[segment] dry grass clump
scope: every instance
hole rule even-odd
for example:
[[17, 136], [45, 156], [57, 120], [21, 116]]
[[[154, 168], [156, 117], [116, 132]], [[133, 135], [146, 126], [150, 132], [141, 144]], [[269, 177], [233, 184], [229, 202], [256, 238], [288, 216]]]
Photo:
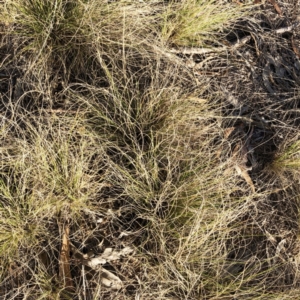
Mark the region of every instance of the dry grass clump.
[[[19, 0], [12, 2], [8, 1], [3, 9], [2, 15], [7, 19], [6, 24], [12, 32], [17, 43], [23, 45], [17, 55], [25, 54], [31, 67], [27, 67], [27, 75], [37, 64], [39, 71], [43, 69], [45, 62], [52, 67], [53, 72], [61, 70], [64, 82], [70, 76], [82, 76], [85, 72], [85, 78], [89, 77], [98, 52], [102, 58], [114, 61], [122, 48], [135, 48], [137, 53], [145, 48], [151, 41], [147, 40], [152, 35], [155, 28], [152, 24], [152, 18], [149, 14], [149, 5], [143, 5], [137, 8], [130, 4], [110, 3], [100, 0], [79, 1], [57, 0], [53, 1], [27, 0]], [[94, 46], [96, 46], [96, 53], [93, 53]]]
[[[215, 31], [232, 19], [240, 17], [240, 9], [213, 1], [149, 2], [65, 1], [18, 0], [14, 2], [7, 1], [1, 10], [6, 17], [12, 13], [6, 41], [18, 46], [13, 53], [15, 57], [2, 64], [3, 80], [1, 102], [2, 120], [0, 154], [0, 297], [4, 299], [265, 299], [282, 299], [285, 279], [292, 288], [297, 288], [297, 263], [288, 260], [273, 227], [267, 232], [262, 222], [268, 207], [280, 197], [280, 192], [270, 191], [261, 186], [259, 176], [252, 181], [247, 164], [247, 145], [241, 138], [242, 125], [225, 128], [223, 113], [227, 108], [218, 93], [210, 94], [210, 84], [205, 78], [195, 77], [180, 59], [167, 51], [169, 46], [202, 46]], [[297, 145], [285, 155], [275, 161], [286, 164], [297, 156]], [[284, 208], [293, 207], [289, 198]], [[285, 292], [286, 299], [294, 298]], [[275, 220], [283, 220], [278, 213]], [[5, 46], [1, 51], [10, 51]]]
[[[15, 277], [22, 282], [22, 275], [29, 272], [28, 279], [41, 281], [39, 273], [44, 272], [49, 281], [53, 275], [49, 269], [50, 267], [49, 259], [56, 261], [57, 254], [52, 255], [59, 242], [58, 235], [59, 224], [65, 222], [66, 218], [76, 220], [84, 210], [93, 207], [92, 201], [101, 187], [102, 181], [99, 173], [103, 165], [99, 160], [101, 152], [101, 147], [93, 148], [93, 137], [86, 132], [80, 121], [80, 117], [75, 115], [71, 118], [64, 116], [63, 123], [53, 115], [34, 117], [24, 112], [25, 128], [12, 124], [15, 128], [14, 132], [8, 132], [2, 137], [5, 144], [1, 148], [1, 208], [0, 212], [1, 218], [1, 257], [3, 265], [1, 279], [5, 285], [7, 284], [7, 274], [12, 274], [11, 269], [17, 269]], [[97, 164], [98, 168], [92, 168], [92, 164]], [[14, 292], [14, 284], [9, 287]]]
[[300, 163], [300, 143], [297, 139], [295, 142], [290, 143], [290, 145], [284, 147], [283, 151], [277, 156], [273, 164], [273, 168], [288, 171], [294, 173], [297, 175], [299, 171]]
[[234, 3], [200, 0], [172, 1], [167, 5], [166, 10], [163, 14], [164, 20], [162, 24], [162, 38], [173, 45], [182, 46], [204, 47], [208, 42], [215, 43], [217, 40], [214, 35], [230, 22], [232, 22], [245, 14], [247, 7], [237, 7]]
[[[167, 85], [177, 77], [173, 74], [172, 79], [157, 73], [148, 84], [133, 77], [122, 83], [112, 83], [109, 89], [84, 87], [83, 96], [78, 95], [78, 101], [90, 109], [88, 123], [92, 131], [100, 137], [100, 143], [106, 150], [110, 183], [118, 191], [121, 202], [120, 211], [123, 226], [139, 229], [140, 235], [132, 240], [139, 251], [144, 263], [138, 267], [143, 269], [145, 273], [140, 281], [144, 287], [139, 293], [147, 298], [150, 293], [163, 299], [175, 294], [179, 297], [198, 297], [202, 294], [213, 295], [222, 279], [228, 253], [226, 242], [229, 238], [233, 229], [229, 225], [247, 208], [248, 202], [243, 199], [232, 200], [232, 194], [239, 190], [233, 177], [226, 176], [224, 171], [229, 168], [233, 168], [231, 158], [221, 163], [217, 155], [220, 145], [216, 140], [222, 140], [222, 131], [218, 124], [220, 113], [208, 100], [188, 94]], [[229, 279], [230, 288], [226, 286], [218, 292], [228, 294], [237, 288]], [[143, 92], [139, 93], [139, 86], [143, 87]], [[237, 222], [233, 230], [240, 227]], [[217, 282], [210, 282], [213, 276]], [[201, 90], [193, 92], [200, 95]], [[215, 278], [216, 272], [220, 274]]]

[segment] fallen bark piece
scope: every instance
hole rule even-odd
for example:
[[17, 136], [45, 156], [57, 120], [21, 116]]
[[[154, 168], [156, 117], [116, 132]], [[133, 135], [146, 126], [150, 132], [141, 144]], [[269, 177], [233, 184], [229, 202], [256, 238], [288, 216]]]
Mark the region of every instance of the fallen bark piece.
[[59, 261], [59, 277], [60, 279], [63, 283], [65, 288], [71, 291], [74, 287], [71, 274], [70, 267], [70, 249], [69, 234], [70, 230], [68, 224], [66, 224], [63, 229], [62, 239], [62, 243]]

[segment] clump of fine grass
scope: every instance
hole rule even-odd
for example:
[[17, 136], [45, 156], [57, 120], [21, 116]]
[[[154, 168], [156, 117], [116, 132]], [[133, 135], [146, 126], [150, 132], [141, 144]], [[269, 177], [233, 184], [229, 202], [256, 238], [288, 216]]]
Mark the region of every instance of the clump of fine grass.
[[31, 123], [27, 114], [26, 130], [19, 128], [16, 134], [7, 134], [6, 139], [10, 140], [9, 144], [1, 147], [1, 154], [2, 160], [0, 173], [1, 177], [0, 193], [1, 199], [1, 230], [3, 234], [1, 240], [1, 255], [14, 256], [18, 247], [29, 247], [34, 245], [31, 239], [36, 238], [36, 242], [45, 231], [44, 220], [48, 220], [59, 216], [61, 212], [67, 211], [70, 216], [76, 216], [81, 211], [90, 206], [90, 201], [97, 192], [97, 185], [93, 180], [101, 181], [100, 177], [89, 167], [97, 161], [97, 155], [101, 149], [93, 149], [93, 138], [86, 132], [78, 119], [74, 118], [68, 123], [65, 116], [63, 127], [58, 119], [54, 118], [45, 124], [47, 117], [38, 119], [33, 118]]
[[273, 167], [277, 169], [279, 169], [283, 171], [288, 171], [296, 173], [298, 173], [300, 169], [300, 141], [297, 140], [289, 145], [290, 146], [286, 146], [284, 150], [276, 157], [273, 163]]
[[187, 0], [185, 1], [172, 1], [168, 4], [164, 13], [164, 20], [162, 23], [161, 30], [162, 38], [169, 43], [178, 46], [189, 46], [200, 47], [204, 46], [209, 42], [216, 42], [215, 34], [223, 28], [225, 24], [232, 22], [238, 18], [245, 14], [245, 8], [235, 6], [231, 3], [201, 0]]
[[82, 1], [73, 1], [73, 2], [62, 0], [49, 1], [31, 0], [20, 0], [13, 3], [10, 11], [18, 25], [16, 33], [23, 37], [27, 37], [28, 43], [25, 49], [38, 52], [38, 56], [53, 51], [57, 52], [64, 51], [68, 54], [68, 49], [74, 50], [74, 46], [80, 47], [80, 38], [83, 38], [85, 29], [82, 23], [84, 16], [84, 9]]
[[[274, 158], [268, 169], [272, 174], [276, 176], [276, 178], [279, 182], [281, 189], [286, 190], [290, 197], [298, 198], [299, 189], [298, 189], [300, 161], [300, 144], [298, 140], [298, 135], [287, 142], [283, 143], [278, 151], [277, 155]], [[298, 201], [295, 202], [298, 203]]]
[[[235, 161], [233, 157], [220, 157], [223, 152], [230, 153], [230, 146], [223, 136], [221, 103], [216, 95], [208, 97], [206, 87], [201, 80], [193, 80], [189, 71], [168, 60], [159, 47], [162, 40], [170, 44], [181, 46], [202, 46], [219, 27], [228, 21], [240, 16], [237, 9], [210, 1], [187, 1], [155, 4], [109, 3], [100, 0], [82, 1], [56, 1], [18, 0], [14, 7], [14, 18], [19, 27], [18, 36], [27, 42], [21, 53], [35, 53], [34, 76], [23, 78], [31, 81], [26, 101], [37, 101], [30, 114], [16, 98], [5, 107], [15, 119], [1, 130], [0, 201], [0, 231], [4, 232], [0, 242], [0, 256], [4, 266], [0, 274], [2, 292], [0, 296], [26, 298], [28, 294], [37, 298], [52, 299], [68, 297], [61, 274], [57, 274], [64, 226], [68, 226], [71, 234], [63, 236], [71, 242], [74, 256], [69, 260], [71, 277], [76, 296], [88, 299], [111, 297], [112, 292], [101, 285], [101, 272], [85, 272], [86, 254], [100, 255], [107, 247], [119, 248], [125, 245], [136, 249], [135, 255], [110, 266], [124, 283], [123, 289], [115, 294], [116, 298], [198, 299], [246, 298], [251, 299], [281, 298], [274, 287], [283, 277], [277, 275], [290, 265], [287, 261], [277, 264], [276, 247], [263, 252], [268, 244], [263, 229], [257, 225], [259, 206], [266, 196], [255, 192], [235, 172]], [[52, 77], [62, 78], [61, 70], [55, 73], [47, 60], [51, 56], [60, 58], [66, 71], [71, 73], [58, 92], [53, 90]], [[46, 107], [35, 98], [50, 101], [52, 108]], [[89, 71], [88, 82], [83, 81], [86, 77], [82, 70]], [[12, 269], [18, 270], [19, 279], [15, 277]]]
[[[229, 295], [237, 289], [239, 285], [247, 286], [251, 281], [262, 277], [263, 272], [255, 274], [254, 270], [260, 266], [260, 260], [251, 266], [248, 258], [239, 263], [246, 268], [241, 272], [237, 271], [227, 271], [233, 263], [228, 260], [228, 254], [240, 245], [234, 245], [234, 231], [243, 232], [244, 226], [240, 219], [246, 212], [253, 196], [238, 197], [233, 194], [248, 193], [245, 184], [238, 188], [235, 176], [227, 176], [225, 170], [233, 167], [230, 159], [222, 163], [218, 158], [220, 143], [216, 142], [222, 139], [222, 131], [219, 125], [220, 113], [211, 99], [204, 99], [200, 97], [203, 91], [195, 89], [192, 95], [184, 93], [174, 85], [169, 85], [177, 74], [172, 73], [172, 78], [158, 72], [152, 71], [151, 81], [145, 83], [141, 76], [118, 74], [118, 79], [124, 76], [123, 80], [110, 80], [117, 69], [113, 66], [107, 69], [110, 86], [106, 89], [84, 86], [81, 94], [73, 90], [73, 95], [86, 109], [89, 129], [99, 136], [99, 141], [105, 150], [110, 183], [118, 192], [123, 204], [120, 208], [120, 214], [130, 217], [130, 227], [138, 228], [144, 233], [132, 241], [140, 252], [144, 262], [142, 267], [149, 276], [143, 276], [144, 289], [142, 292], [145, 298], [150, 289], [149, 282], [155, 282], [155, 295], [163, 298], [176, 294], [181, 298], [188, 297], [197, 298], [205, 294], [212, 297], [216, 295]], [[127, 217], [119, 218], [126, 224]], [[261, 287], [257, 287], [256, 293], [261, 292]]]
[[92, 50], [96, 44], [102, 56], [106, 59], [115, 59], [119, 49], [132, 48], [139, 52], [152, 42], [147, 40], [151, 35], [152, 21], [151, 12], [146, 4], [138, 10], [131, 9], [130, 4], [108, 3], [102, 0], [77, 1], [59, 0], [52, 1], [30, 0], [19, 0], [9, 4], [3, 12], [3, 16], [11, 14], [11, 21], [15, 23], [14, 34], [16, 38], [21, 40], [24, 46], [18, 53], [31, 58], [31, 70], [35, 64], [43, 64], [46, 60], [54, 70], [62, 70], [65, 76], [76, 76], [91, 72], [96, 54]]
[[[86, 211], [93, 211], [97, 214], [101, 213], [103, 207], [98, 203], [101, 189], [103, 184], [104, 165], [99, 160], [104, 159], [101, 145], [95, 144], [94, 138], [84, 125], [81, 118], [82, 112], [71, 112], [72, 117], [64, 115], [63, 122], [54, 115], [43, 112], [39, 117], [25, 113], [20, 117], [24, 122], [22, 127], [12, 123], [8, 126], [16, 129], [12, 132], [3, 132], [2, 139], [5, 143], [1, 146], [0, 187], [0, 231], [2, 232], [0, 240], [0, 255], [3, 268], [0, 273], [1, 285], [14, 292], [15, 285], [19, 286], [18, 295], [27, 295], [26, 283], [31, 282], [32, 286], [31, 295], [44, 298], [56, 295], [64, 296], [65, 292], [62, 282], [57, 279], [57, 269], [61, 241], [60, 237], [63, 224], [67, 222], [76, 228]], [[17, 269], [19, 283], [13, 279], [7, 282], [7, 277], [11, 269]]]
[[1, 208], [0, 212], [1, 220], [1, 225], [0, 254], [2, 258], [12, 257], [16, 255], [18, 249], [32, 247], [38, 243], [38, 237], [42, 231], [43, 227], [36, 223], [37, 211], [38, 208], [32, 197], [26, 195], [26, 191], [20, 189], [19, 182], [13, 181], [15, 180], [5, 178], [1, 180], [0, 186], [1, 200]]

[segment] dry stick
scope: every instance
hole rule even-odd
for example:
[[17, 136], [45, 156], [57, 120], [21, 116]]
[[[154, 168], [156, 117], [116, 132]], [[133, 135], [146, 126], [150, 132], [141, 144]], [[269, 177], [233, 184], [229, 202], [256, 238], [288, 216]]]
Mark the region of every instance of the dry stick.
[[60, 254], [59, 265], [59, 279], [64, 283], [64, 287], [68, 290], [74, 290], [74, 287], [71, 275], [70, 266], [70, 248], [69, 235], [70, 231], [68, 222], [65, 223], [67, 224], [63, 225], [62, 234], [62, 245]]
[[279, 6], [276, 2], [275, 0], [269, 0], [269, 1], [274, 7], [277, 13], [281, 16], [282, 16], [282, 12], [280, 7]]
[[207, 48], [185, 48], [177, 49], [173, 48], [168, 51], [171, 53], [187, 55], [191, 55], [196, 54], [202, 55], [217, 52], [225, 51], [228, 48], [226, 47], [222, 47], [218, 48], [211, 48], [213, 49]]
[[298, 48], [295, 43], [294, 38], [294, 36], [292, 36], [291, 39], [292, 48], [294, 52], [297, 56], [300, 60], [300, 52]]
[[[192, 55], [198, 54], [199, 55], [204, 55], [212, 53], [217, 53], [231, 49], [236, 49], [246, 44], [246, 43], [250, 41], [251, 37], [252, 36], [245, 36], [233, 44], [228, 47], [226, 46], [222, 47], [210, 48], [197, 47], [191, 48], [180, 48], [178, 49], [172, 48], [167, 52], [163, 52], [166, 56], [170, 56], [168, 52], [173, 54]], [[294, 22], [292, 25], [274, 30], [275, 33], [280, 34], [293, 31], [296, 27], [300, 25], [300, 22]]]
[[84, 300], [86, 300], [86, 288], [85, 273], [85, 267], [86, 266], [82, 265], [82, 273], [83, 287], [83, 292]]
[[286, 27], [280, 28], [275, 30], [275, 33], [280, 34], [282, 34], [287, 32], [291, 32], [298, 26], [299, 26], [300, 23], [298, 22], [296, 22], [291, 25]]
[[56, 114], [60, 114], [69, 113], [76, 114], [80, 111], [76, 110], [60, 109], [43, 109], [44, 112]]
[[196, 55], [194, 54], [203, 55], [213, 53], [218, 53], [224, 51], [225, 51], [231, 48], [235, 49], [240, 47], [244, 45], [251, 40], [251, 36], [246, 36], [241, 39], [240, 39], [235, 43], [228, 47], [226, 46], [222, 47], [210, 48], [184, 48], [179, 49], [171, 48], [169, 51], [170, 53], [188, 55]]
[[248, 42], [249, 42], [252, 37], [251, 34], [250, 36], [246, 36], [241, 39], [239, 39], [236, 43], [231, 46], [234, 49], [236, 49], [244, 45]]

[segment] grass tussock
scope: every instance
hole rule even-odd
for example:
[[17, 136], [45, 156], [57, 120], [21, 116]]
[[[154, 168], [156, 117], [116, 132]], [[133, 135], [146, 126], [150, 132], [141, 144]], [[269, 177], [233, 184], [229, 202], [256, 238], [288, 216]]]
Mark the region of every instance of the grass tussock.
[[228, 3], [213, 1], [194, 0], [192, 1], [178, 1], [171, 2], [163, 14], [163, 19], [161, 33], [164, 40], [176, 46], [185, 46], [202, 47], [210, 43], [216, 42], [214, 35], [230, 22], [232, 22], [238, 18], [242, 17], [245, 13], [248, 7], [237, 7], [232, 3]]
[[285, 149], [276, 157], [273, 166], [276, 170], [277, 167], [278, 169], [287, 171], [294, 172], [297, 174], [299, 170], [299, 166], [300, 161], [299, 160], [300, 148], [300, 144], [298, 140], [283, 148]]
[[[287, 259], [287, 249], [297, 243], [298, 225], [297, 193], [281, 187], [279, 178], [271, 187], [269, 174], [257, 175], [249, 164], [248, 155], [255, 153], [247, 139], [256, 133], [242, 118], [228, 116], [230, 108], [205, 75], [196, 77], [184, 62], [185, 57], [176, 56], [167, 50], [172, 46], [202, 46], [208, 42], [218, 44], [222, 29], [241, 17], [245, 9], [232, 4], [209, 1], [151, 2], [86, 0], [66, 1], [17, 0], [0, 5], [5, 31], [2, 35], [1, 53], [6, 53], [12, 58], [3, 61], [0, 72], [1, 104], [0, 156], [0, 299], [253, 299], [292, 299], [299, 288], [298, 261]], [[284, 154], [277, 156], [273, 162], [282, 173], [286, 168], [297, 170], [299, 146], [296, 141]], [[288, 227], [290, 241], [279, 234], [272, 218]], [[274, 205], [283, 194], [287, 197], [283, 204]]]

